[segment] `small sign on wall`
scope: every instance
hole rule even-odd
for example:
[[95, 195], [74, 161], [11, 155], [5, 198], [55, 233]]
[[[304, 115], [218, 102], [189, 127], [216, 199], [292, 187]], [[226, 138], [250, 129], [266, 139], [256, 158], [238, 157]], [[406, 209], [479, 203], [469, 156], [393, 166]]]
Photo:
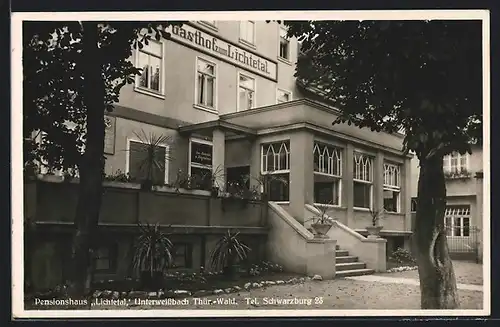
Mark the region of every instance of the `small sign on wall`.
[[207, 144], [202, 143], [198, 143], [194, 141], [192, 141], [191, 146], [191, 163], [197, 164], [205, 166], [211, 166], [212, 164], [212, 146]]
[[115, 150], [115, 145], [116, 123], [116, 117], [105, 116], [104, 120], [105, 122], [105, 128], [104, 149], [104, 153], [107, 154], [114, 154]]

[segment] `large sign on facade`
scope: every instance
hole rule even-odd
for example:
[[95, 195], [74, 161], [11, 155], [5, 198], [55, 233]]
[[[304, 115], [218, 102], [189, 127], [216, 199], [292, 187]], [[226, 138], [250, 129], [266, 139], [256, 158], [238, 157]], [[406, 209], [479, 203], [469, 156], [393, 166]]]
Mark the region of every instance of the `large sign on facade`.
[[175, 26], [167, 28], [167, 31], [171, 33], [171, 38], [174, 40], [192, 47], [233, 64], [254, 73], [273, 80], [277, 80], [277, 64], [271, 61], [232, 44], [215, 37], [207, 33], [197, 29], [191, 25], [183, 24], [181, 27]]

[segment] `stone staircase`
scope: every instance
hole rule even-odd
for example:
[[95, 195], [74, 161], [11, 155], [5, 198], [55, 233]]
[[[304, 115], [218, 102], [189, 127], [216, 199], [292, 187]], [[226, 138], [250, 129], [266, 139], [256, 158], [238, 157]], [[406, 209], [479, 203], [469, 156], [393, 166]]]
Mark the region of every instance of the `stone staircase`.
[[360, 262], [358, 257], [350, 255], [348, 251], [340, 249], [339, 244], [336, 247], [336, 278], [340, 278], [345, 277], [366, 275], [373, 274], [375, 270], [366, 268], [366, 264], [364, 262]]

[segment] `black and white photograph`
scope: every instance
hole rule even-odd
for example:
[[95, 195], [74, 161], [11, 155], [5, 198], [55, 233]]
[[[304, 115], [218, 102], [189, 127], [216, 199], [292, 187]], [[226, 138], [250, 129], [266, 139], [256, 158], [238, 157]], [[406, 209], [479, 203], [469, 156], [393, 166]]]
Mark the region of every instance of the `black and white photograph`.
[[380, 11], [105, 12], [12, 13], [12, 186], [12, 294], [14, 318], [189, 317], [482, 316], [490, 315], [490, 156], [489, 12], [485, 10]]

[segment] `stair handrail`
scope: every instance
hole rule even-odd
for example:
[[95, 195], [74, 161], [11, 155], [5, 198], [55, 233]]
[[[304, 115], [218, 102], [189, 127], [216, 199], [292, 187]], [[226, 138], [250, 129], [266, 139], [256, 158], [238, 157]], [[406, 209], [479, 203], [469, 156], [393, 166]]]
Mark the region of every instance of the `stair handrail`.
[[274, 202], [269, 201], [268, 204], [270, 208], [274, 211], [291, 227], [301, 236], [306, 240], [310, 240], [314, 239], [314, 235], [295, 219], [284, 209], [278, 204]]

